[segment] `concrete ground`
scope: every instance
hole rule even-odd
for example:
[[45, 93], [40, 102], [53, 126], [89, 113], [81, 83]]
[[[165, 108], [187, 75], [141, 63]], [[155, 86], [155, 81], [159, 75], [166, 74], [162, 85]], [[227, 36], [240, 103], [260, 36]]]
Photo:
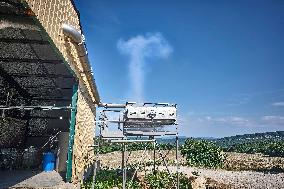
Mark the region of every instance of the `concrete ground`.
[[30, 171], [0, 171], [0, 189], [10, 188], [13, 189], [17, 188], [18, 189], [22, 188], [25, 189], [41, 189], [46, 188], [59, 189], [76, 189], [75, 185], [69, 183], [65, 183], [60, 175], [55, 171], [46, 172]]
[[12, 170], [14, 171], [0, 171], [0, 188], [7, 188], [12, 186], [16, 184], [34, 176], [39, 172], [33, 171], [16, 171]]

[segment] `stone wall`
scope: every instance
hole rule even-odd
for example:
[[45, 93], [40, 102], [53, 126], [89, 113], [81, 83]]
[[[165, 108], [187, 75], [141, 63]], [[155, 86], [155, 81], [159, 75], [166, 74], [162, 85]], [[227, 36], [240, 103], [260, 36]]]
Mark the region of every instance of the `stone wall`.
[[83, 95], [87, 92], [83, 88], [79, 87], [78, 100], [78, 104], [80, 104], [77, 109], [76, 121], [75, 132], [74, 144], [73, 149], [73, 153], [72, 178], [74, 181], [78, 181], [82, 179], [92, 167], [92, 163], [94, 159], [94, 152], [91, 146], [95, 145], [93, 140], [94, 138], [95, 114], [93, 110], [94, 107], [90, 107], [90, 100]]

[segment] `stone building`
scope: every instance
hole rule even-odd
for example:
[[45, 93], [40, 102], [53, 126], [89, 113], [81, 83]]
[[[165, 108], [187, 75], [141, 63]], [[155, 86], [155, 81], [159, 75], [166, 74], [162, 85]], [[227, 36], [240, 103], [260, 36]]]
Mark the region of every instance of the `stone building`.
[[78, 183], [89, 174], [92, 167], [94, 155], [92, 148], [94, 144], [94, 137], [96, 106], [100, 101], [92, 70], [86, 54], [79, 14], [72, 0], [0, 0], [0, 108], [0, 170], [16, 170], [21, 169], [40, 170], [43, 152], [51, 151], [56, 154], [56, 170], [62, 174], [69, 182]]

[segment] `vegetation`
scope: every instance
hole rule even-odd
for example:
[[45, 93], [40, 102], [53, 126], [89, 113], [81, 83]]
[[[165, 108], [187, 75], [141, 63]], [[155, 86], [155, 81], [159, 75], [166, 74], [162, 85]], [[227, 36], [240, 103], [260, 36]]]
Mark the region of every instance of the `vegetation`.
[[284, 141], [268, 141], [264, 140], [266, 141], [246, 142], [248, 143], [236, 144], [223, 149], [229, 152], [250, 153], [260, 153], [274, 157], [284, 157]]
[[[177, 175], [175, 174], [172, 176], [170, 176], [167, 172], [163, 171], [159, 171], [155, 173], [151, 173], [147, 175], [146, 174], [145, 180], [147, 185], [152, 189], [168, 189], [175, 188], [176, 181], [177, 179]], [[183, 189], [190, 189], [192, 188], [189, 180], [186, 176], [181, 173], [179, 175], [180, 187], [178, 188]]]
[[[115, 170], [102, 170], [98, 172], [96, 176], [96, 181], [94, 187], [96, 189], [107, 189], [111, 188], [116, 187], [122, 188], [122, 175], [117, 172], [119, 171]], [[138, 189], [142, 188], [139, 182], [135, 180], [136, 181], [127, 180], [127, 188], [136, 189]], [[84, 182], [81, 188], [82, 189], [89, 189], [92, 187], [92, 183], [93, 179], [91, 176], [86, 182]]]
[[[177, 177], [176, 173], [172, 176], [167, 173], [169, 172], [161, 171], [157, 171], [154, 173], [150, 173], [146, 175], [142, 182], [145, 186], [146, 184], [148, 188], [153, 189], [168, 189], [175, 188], [176, 181]], [[94, 188], [99, 189], [107, 189], [115, 187], [122, 188], [122, 175], [118, 174], [117, 170], [102, 170], [97, 174], [96, 181], [94, 187]], [[189, 180], [186, 176], [181, 173], [179, 174], [180, 184], [180, 189], [191, 189], [191, 185]], [[127, 188], [132, 189], [141, 189], [143, 188], [142, 183], [141, 183], [137, 180], [132, 181], [128, 180], [127, 181]], [[82, 189], [90, 189], [92, 186], [92, 177], [85, 182], [83, 184], [81, 188]]]
[[279, 142], [284, 141], [284, 131], [278, 131], [274, 132], [259, 133], [249, 134], [239, 135], [227, 137], [217, 139], [213, 139], [209, 140], [224, 148], [227, 148], [234, 145], [248, 143], [264, 141], [269, 142]]
[[284, 131], [278, 131], [274, 132], [258, 133], [253, 134], [235, 135], [237, 136], [226, 137], [218, 139], [216, 139], [210, 140], [213, 142], [217, 145], [221, 147], [224, 151], [228, 152], [251, 153], [260, 153], [271, 156], [280, 157], [284, 157]]
[[[122, 145], [113, 143], [109, 143], [101, 141], [100, 140], [100, 145], [99, 152], [100, 154], [104, 154], [116, 151], [121, 151], [122, 149]], [[152, 150], [154, 149], [154, 145], [151, 143], [152, 144], [146, 143], [132, 143], [127, 145], [127, 150], [130, 151], [144, 150], [147, 147], [148, 150]], [[162, 143], [157, 146], [162, 150], [170, 150], [175, 148], [175, 145], [170, 143]]]
[[[242, 155], [253, 153], [260, 153], [271, 156], [284, 157], [284, 132], [277, 131], [279, 132], [260, 133], [245, 135], [240, 135], [218, 139], [206, 138], [208, 139], [194, 138], [190, 138], [183, 141], [184, 144], [179, 146], [182, 156], [184, 156], [188, 165], [191, 166], [215, 168], [223, 168], [234, 167], [233, 169], [241, 170], [250, 166], [247, 165], [253, 165], [257, 171], [263, 169], [258, 167], [258, 160], [256, 162], [244, 162], [242, 165], [238, 164], [240, 157], [230, 163], [236, 165], [236, 167], [226, 164], [226, 157], [223, 151], [231, 152], [246, 153]], [[150, 173], [146, 174], [145, 178], [137, 178], [133, 181], [127, 180], [127, 188], [135, 189], [147, 187], [151, 189], [174, 188], [177, 175], [170, 175], [164, 171], [157, 171], [154, 173]], [[96, 181], [94, 184], [94, 188], [101, 189], [117, 187], [122, 189], [122, 175], [116, 170], [101, 170], [97, 175]], [[122, 145], [100, 141], [100, 153], [105, 154], [111, 152], [122, 150]], [[152, 143], [132, 143], [127, 146], [127, 150], [130, 151], [145, 150], [143, 149], [153, 150], [154, 146]], [[159, 138], [159, 148], [162, 150], [168, 150], [175, 149], [174, 139], [166, 139], [166, 141], [162, 141]], [[184, 175], [180, 173], [180, 189], [190, 189], [191, 187], [190, 180]], [[143, 169], [143, 165], [133, 164], [128, 166], [128, 173], [137, 168]], [[92, 180], [90, 179], [83, 184], [81, 188], [86, 189], [91, 188], [92, 184]], [[283, 170], [283, 167], [275, 164], [271, 165], [271, 170]], [[144, 165], [149, 166], [154, 165], [151, 160]], [[156, 165], [162, 164], [162, 162], [157, 161]], [[132, 177], [129, 175], [128, 179]]]
[[191, 166], [206, 167], [215, 168], [222, 167], [225, 160], [225, 156], [220, 147], [216, 146], [214, 143], [203, 140], [186, 139], [185, 143], [181, 148], [181, 154], [186, 158], [187, 164]]
[[[272, 132], [249, 134], [239, 135], [228, 137], [221, 138], [217, 139], [211, 138], [191, 138], [191, 140], [202, 141], [208, 141], [213, 143], [222, 148], [223, 151], [231, 152], [250, 153], [262, 153], [271, 156], [277, 156], [284, 157], [283, 150], [284, 152], [284, 131], [275, 131], [277, 132]], [[115, 151], [121, 151], [122, 149], [121, 145], [101, 142], [100, 153], [103, 154]], [[164, 139], [157, 139], [158, 143], [161, 150], [169, 150], [175, 148], [175, 143], [174, 145], [175, 139], [173, 138], [168, 138]], [[127, 146], [128, 151], [144, 150], [147, 144], [145, 143], [134, 143]], [[187, 138], [181, 137], [179, 143], [184, 144]], [[146, 149], [153, 150], [153, 144], [150, 144]]]

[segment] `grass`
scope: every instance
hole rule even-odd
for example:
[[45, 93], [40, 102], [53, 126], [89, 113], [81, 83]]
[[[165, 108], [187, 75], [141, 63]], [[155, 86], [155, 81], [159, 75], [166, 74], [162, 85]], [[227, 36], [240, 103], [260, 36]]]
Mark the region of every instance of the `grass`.
[[[101, 170], [97, 173], [96, 177], [96, 181], [94, 187], [96, 189], [107, 189], [115, 187], [122, 188], [122, 176], [119, 172], [119, 170], [110, 169], [108, 170]], [[136, 180], [132, 181], [128, 179], [127, 182], [127, 188], [136, 189], [138, 189], [143, 188], [139, 185], [141, 184], [137, 181]], [[91, 189], [92, 186], [93, 178], [91, 177], [83, 183], [81, 187], [81, 189]]]
[[[132, 189], [142, 189], [145, 185], [150, 189], [168, 189], [175, 188], [175, 187], [177, 176], [176, 174], [172, 175], [170, 175], [165, 171], [156, 171], [156, 173], [151, 172], [144, 177], [140, 183], [136, 178], [133, 182], [129, 179], [127, 181], [127, 188]], [[96, 180], [94, 187], [96, 189], [109, 189], [115, 187], [122, 188], [122, 176], [119, 172], [119, 170], [115, 170], [114, 169], [110, 170], [103, 170], [99, 171], [97, 175]], [[192, 189], [189, 179], [185, 176], [181, 172], [179, 176], [180, 180], [180, 189]], [[90, 178], [82, 184], [81, 189], [91, 189], [93, 180], [92, 176], [91, 178]]]

